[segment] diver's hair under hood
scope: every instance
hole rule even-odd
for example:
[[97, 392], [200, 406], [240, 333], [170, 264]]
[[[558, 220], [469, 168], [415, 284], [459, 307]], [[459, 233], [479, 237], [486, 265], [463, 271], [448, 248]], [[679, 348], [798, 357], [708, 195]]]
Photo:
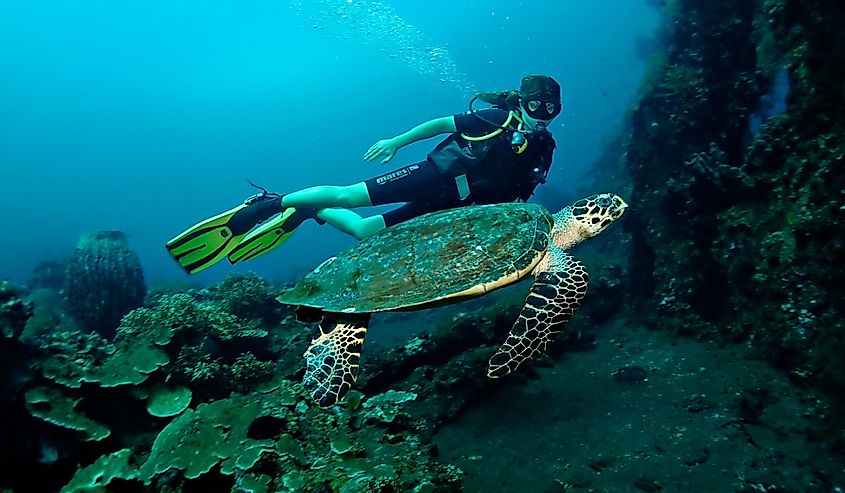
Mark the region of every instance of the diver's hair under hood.
[[501, 109], [510, 110], [516, 110], [519, 106], [520, 100], [537, 100], [553, 102], [560, 104], [561, 99], [560, 90], [560, 86], [556, 80], [551, 77], [543, 75], [528, 75], [522, 78], [519, 90], [511, 90], [495, 92], [483, 92], [476, 95], [477, 99]]
[[519, 92], [522, 99], [526, 101], [535, 100], [560, 104], [561, 100], [561, 88], [557, 81], [551, 77], [543, 75], [528, 75], [522, 78]]
[[514, 110], [519, 107], [520, 95], [519, 91], [513, 90], [507, 90], [509, 91], [493, 92], [484, 92], [480, 93], [476, 96], [479, 100], [489, 104], [497, 108], [507, 110]]

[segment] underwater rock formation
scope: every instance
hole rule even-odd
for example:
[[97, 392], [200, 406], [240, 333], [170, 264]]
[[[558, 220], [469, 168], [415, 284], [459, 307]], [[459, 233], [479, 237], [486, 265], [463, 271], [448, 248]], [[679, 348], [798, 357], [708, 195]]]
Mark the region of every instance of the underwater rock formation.
[[[713, 2], [682, 0], [666, 3], [671, 42], [664, 61], [654, 68], [632, 120], [621, 168], [631, 175], [631, 204], [637, 209], [623, 223], [629, 236], [628, 305], [652, 326], [687, 335], [720, 341], [743, 341], [799, 383], [823, 391], [827, 397], [814, 406], [821, 423], [817, 432], [831, 439], [833, 449], [845, 450], [842, 432], [826, 433], [822, 429], [841, 430], [845, 372], [841, 356], [845, 342], [842, 300], [845, 294], [845, 226], [842, 220], [845, 183], [845, 93], [841, 90], [845, 72], [845, 6], [840, 2], [784, 0]], [[787, 91], [785, 106], [750, 125], [775, 86]]]
[[[0, 414], [4, 414], [10, 407], [15, 406], [19, 393], [32, 377], [33, 370], [29, 366], [27, 360], [33, 356], [34, 350], [27, 342], [23, 341], [21, 336], [33, 314], [34, 309], [32, 303], [23, 300], [17, 289], [9, 282], [1, 279], [0, 284], [0, 376]], [[0, 439], [4, 434], [0, 433]]]
[[[762, 3], [746, 0], [738, 2], [673, 2], [671, 24], [674, 30], [665, 63], [657, 69], [634, 115], [625, 164], [633, 183], [632, 200], [640, 211], [625, 222], [632, 241], [629, 276], [635, 293], [634, 302], [659, 325], [706, 337], [753, 338], [768, 358], [798, 378], [813, 379], [827, 373], [823, 348], [842, 344], [841, 313], [833, 301], [842, 297], [845, 233], [839, 220], [845, 179], [834, 171], [845, 155], [842, 80], [845, 63], [845, 35], [823, 19], [845, 19], [845, 7], [823, 2], [767, 1]], [[784, 64], [791, 82], [786, 109], [759, 123], [753, 135], [747, 124], [772, 86], [782, 85]]]
[[18, 294], [16, 289], [7, 281], [4, 280], [0, 282], [0, 337], [7, 339], [17, 338], [23, 331], [27, 321], [32, 315], [33, 309], [31, 304], [24, 302]]
[[140, 306], [143, 302], [146, 292], [142, 268], [136, 254], [130, 249], [125, 234], [119, 231], [95, 231], [83, 235], [80, 239], [74, 254], [68, 263], [64, 285], [64, 293], [68, 303], [68, 309], [72, 316], [86, 329], [100, 332], [104, 335], [113, 335], [121, 317], [132, 309]]
[[[37, 439], [33, 438], [33, 420], [26, 409], [24, 395], [38, 378], [37, 369], [38, 350], [21, 337], [34, 311], [31, 303], [25, 299], [19, 289], [6, 280], [0, 280], [0, 377], [0, 414], [4, 422], [0, 426], [0, 442], [3, 446], [0, 450], [0, 460], [4, 473], [0, 475], [0, 489], [4, 489], [10, 480], [3, 480], [13, 474], [4, 471], [27, 470], [29, 464], [39, 461], [49, 462], [49, 446], [46, 442], [37, 443]], [[34, 450], [36, 446], [43, 446], [43, 450]]]

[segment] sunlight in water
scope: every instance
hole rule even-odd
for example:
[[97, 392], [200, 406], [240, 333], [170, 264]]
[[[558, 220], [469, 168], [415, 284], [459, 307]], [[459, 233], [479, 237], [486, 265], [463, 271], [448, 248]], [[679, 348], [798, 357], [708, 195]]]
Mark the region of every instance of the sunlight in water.
[[477, 89], [464, 72], [459, 69], [445, 46], [434, 43], [425, 33], [402, 18], [391, 5], [378, 1], [322, 0], [291, 0], [290, 7], [314, 29], [328, 37], [339, 39], [349, 39], [362, 42], [368, 45], [377, 45], [380, 51], [392, 59], [398, 59], [422, 75], [440, 82], [454, 86], [466, 96], [470, 96], [476, 93]]

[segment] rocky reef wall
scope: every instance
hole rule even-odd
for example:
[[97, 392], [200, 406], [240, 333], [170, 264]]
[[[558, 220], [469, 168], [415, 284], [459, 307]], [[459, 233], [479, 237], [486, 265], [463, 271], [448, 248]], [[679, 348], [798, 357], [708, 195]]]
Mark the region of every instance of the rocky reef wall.
[[616, 169], [630, 174], [631, 211], [624, 222], [628, 236], [624, 246], [629, 256], [626, 284], [629, 306], [653, 326], [707, 339], [745, 342], [797, 381], [826, 391], [829, 396], [845, 395], [845, 366], [841, 361], [843, 334], [843, 287], [845, 283], [845, 229], [842, 222], [845, 191], [845, 84], [845, 6], [842, 2], [783, 0], [740, 0], [728, 3], [682, 0], [665, 3], [667, 51], [645, 82], [642, 99], [634, 110], [623, 156]]

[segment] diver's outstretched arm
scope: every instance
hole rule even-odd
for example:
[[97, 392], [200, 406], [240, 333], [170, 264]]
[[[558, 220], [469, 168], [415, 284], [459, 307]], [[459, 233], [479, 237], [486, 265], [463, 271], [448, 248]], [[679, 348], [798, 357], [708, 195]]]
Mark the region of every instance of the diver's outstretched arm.
[[379, 140], [368, 149], [364, 156], [365, 160], [370, 161], [381, 158], [381, 163], [386, 163], [390, 161], [399, 149], [412, 143], [445, 133], [451, 133], [456, 132], [456, 128], [454, 116], [447, 116], [433, 119], [416, 126], [409, 130], [392, 138]]

